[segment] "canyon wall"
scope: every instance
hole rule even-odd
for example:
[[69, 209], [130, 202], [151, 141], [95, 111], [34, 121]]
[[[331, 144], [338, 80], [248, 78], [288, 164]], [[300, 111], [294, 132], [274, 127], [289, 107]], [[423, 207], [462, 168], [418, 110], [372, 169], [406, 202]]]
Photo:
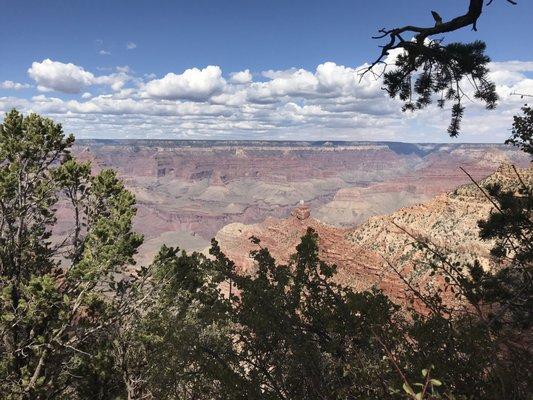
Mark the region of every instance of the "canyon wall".
[[[338, 266], [337, 281], [359, 290], [379, 288], [400, 303], [405, 303], [412, 293], [408, 288], [406, 282], [424, 292], [437, 285], [443, 285], [442, 277], [432, 275], [429, 264], [431, 253], [420, 249], [417, 243], [425, 243], [447, 256], [450, 261], [471, 262], [478, 259], [484, 268], [498, 268], [491, 261], [490, 252], [493, 242], [479, 240], [477, 222], [481, 219], [486, 218], [493, 209], [493, 205], [474, 184], [463, 185], [448, 193], [439, 195], [425, 203], [402, 208], [388, 215], [372, 217], [359, 226], [348, 228], [329, 226], [315, 219], [307, 206], [299, 205], [287, 219], [269, 218], [262, 222], [248, 225], [235, 223], [226, 226], [217, 233], [216, 238], [225, 254], [234, 261], [242, 273], [254, 273], [254, 263], [248, 252], [258, 248], [249, 239], [252, 235], [260, 240], [263, 247], [267, 247], [279, 262], [286, 263], [309, 226], [319, 234], [320, 257], [327, 262]], [[520, 184], [515, 171], [510, 165], [503, 164], [492, 174], [479, 182], [482, 187], [495, 182], [507, 189], [516, 189]], [[520, 177], [529, 187], [533, 187], [533, 167], [520, 170]], [[445, 300], [453, 301], [453, 293], [444, 293]]]
[[418, 144], [363, 142], [282, 142], [242, 141], [78, 140], [73, 151], [79, 159], [91, 161], [95, 170], [106, 168], [116, 168], [128, 187], [137, 196], [138, 214], [134, 227], [145, 235], [145, 243], [139, 256], [141, 261], [148, 261], [161, 244], [176, 245], [189, 250], [202, 249], [223, 226], [235, 222], [247, 224], [263, 221], [266, 217], [285, 218], [300, 200], [304, 200], [316, 218], [331, 225], [347, 227], [362, 223], [370, 217], [394, 211], [401, 207], [421, 202], [468, 181], [466, 175], [458, 169], [463, 165], [475, 178], [482, 178], [494, 170], [501, 161], [523, 164], [527, 162], [518, 150], [502, 145], [450, 144]]

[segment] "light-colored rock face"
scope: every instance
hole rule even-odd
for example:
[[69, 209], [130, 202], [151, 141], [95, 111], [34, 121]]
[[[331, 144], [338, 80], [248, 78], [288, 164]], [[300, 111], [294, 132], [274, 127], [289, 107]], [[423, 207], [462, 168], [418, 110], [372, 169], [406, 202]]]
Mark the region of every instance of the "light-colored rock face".
[[487, 145], [418, 145], [394, 143], [234, 142], [114, 141], [79, 141], [73, 152], [82, 160], [91, 160], [95, 169], [108, 168], [117, 169], [129, 188], [137, 196], [138, 212], [134, 228], [144, 234], [148, 247], [141, 248], [141, 259], [146, 259], [162, 243], [177, 245], [190, 250], [200, 248], [224, 226], [234, 222], [249, 224], [261, 221], [268, 217], [283, 218], [288, 217], [300, 200], [304, 200], [314, 218], [329, 224], [348, 227], [365, 222], [369, 217], [392, 212], [402, 207], [422, 202], [468, 181], [467, 177], [457, 168], [462, 165], [477, 178], [482, 178], [496, 168], [496, 162], [502, 159], [513, 162], [525, 162], [520, 152], [507, 146]]
[[309, 207], [305, 205], [303, 201], [301, 201], [299, 206], [294, 209], [291, 213], [291, 215], [299, 220], [307, 220], [310, 216], [310, 209]]
[[[301, 207], [295, 209], [292, 216], [286, 219], [270, 218], [261, 223], [249, 225], [239, 224], [230, 224], [219, 231], [216, 236], [223, 251], [234, 260], [243, 273], [254, 273], [253, 260], [248, 256], [249, 252], [258, 247], [248, 240], [252, 236], [259, 238], [263, 247], [267, 247], [275, 258], [286, 263], [308, 226], [319, 234], [320, 253], [324, 260], [339, 267], [338, 281], [360, 290], [376, 286], [400, 302], [405, 302], [408, 291], [391, 265], [414, 285], [424, 289], [431, 285], [442, 284], [439, 279], [430, 277], [424, 254], [414, 245], [415, 238], [430, 242], [450, 255], [451, 259], [470, 262], [477, 258], [487, 268], [491, 267], [489, 253], [493, 243], [479, 241], [477, 221], [486, 218], [494, 207], [474, 184], [462, 186], [447, 194], [438, 195], [425, 203], [403, 208], [389, 215], [372, 217], [356, 228], [338, 228], [321, 223], [312, 217], [298, 218], [301, 213]], [[514, 168], [503, 166], [493, 174], [480, 182], [481, 186], [497, 182], [507, 189], [518, 187], [519, 183]], [[520, 170], [520, 175], [525, 184], [533, 187], [533, 168]]]

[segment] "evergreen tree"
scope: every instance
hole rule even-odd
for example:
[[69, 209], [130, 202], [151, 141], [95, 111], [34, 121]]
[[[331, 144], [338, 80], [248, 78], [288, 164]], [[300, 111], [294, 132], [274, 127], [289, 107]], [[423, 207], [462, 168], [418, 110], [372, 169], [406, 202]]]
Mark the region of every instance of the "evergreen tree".
[[[445, 21], [436, 11], [430, 11], [435, 25], [427, 26], [408, 25], [390, 29], [382, 28], [374, 39], [388, 38], [379, 56], [364, 72], [384, 76], [384, 88], [392, 98], [398, 98], [404, 102], [403, 111], [412, 111], [424, 108], [434, 102], [441, 108], [451, 101], [451, 119], [448, 129], [449, 136], [456, 137], [460, 132], [460, 128], [465, 109], [462, 99], [472, 97], [484, 103], [487, 109], [495, 109], [498, 99], [495, 85], [489, 78], [488, 64], [491, 59], [485, 54], [486, 44], [478, 40], [471, 43], [456, 42], [445, 44], [443, 35], [471, 26], [476, 31], [479, 18], [485, 13], [485, 0], [467, 0], [468, 7], [465, 13]], [[396, 51], [398, 55], [393, 58], [393, 65], [388, 65], [390, 54]], [[384, 66], [380, 73], [374, 72], [378, 65]], [[517, 0], [506, 0], [508, 4], [517, 5]], [[492, 5], [493, 0], [488, 0], [486, 6]], [[470, 86], [465, 87], [465, 82], [469, 82]]]
[[[5, 399], [75, 398], [73, 382], [86, 378], [75, 373], [82, 365], [95, 357], [104, 331], [127, 309], [124, 295], [131, 285], [126, 278], [124, 267], [133, 263], [133, 257], [143, 238], [130, 230], [135, 212], [133, 195], [126, 190], [113, 171], [105, 170], [94, 176], [90, 176], [90, 165], [75, 162], [68, 151], [74, 140], [72, 136], [64, 136], [61, 125], [35, 114], [25, 116], [14, 110], [7, 114], [0, 128], [0, 288], [2, 299], [0, 306], [0, 391]], [[54, 232], [58, 221], [58, 208], [72, 212], [73, 216], [68, 234], [60, 239]]]

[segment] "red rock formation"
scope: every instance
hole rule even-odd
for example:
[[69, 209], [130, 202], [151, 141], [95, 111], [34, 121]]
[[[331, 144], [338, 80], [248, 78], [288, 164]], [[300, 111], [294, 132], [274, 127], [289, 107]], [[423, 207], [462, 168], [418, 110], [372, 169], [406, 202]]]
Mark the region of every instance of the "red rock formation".
[[[490, 213], [493, 206], [474, 185], [470, 184], [458, 188], [451, 193], [438, 196], [429, 202], [401, 209], [389, 215], [370, 218], [367, 222], [356, 228], [338, 228], [326, 225], [309, 216], [308, 209], [300, 204], [287, 219], [270, 218], [261, 223], [251, 225], [231, 224], [223, 228], [216, 236], [223, 251], [233, 260], [243, 273], [253, 273], [253, 260], [246, 255], [256, 247], [248, 240], [252, 236], [259, 238], [263, 247], [267, 247], [278, 261], [286, 263], [308, 226], [312, 228], [319, 234], [320, 255], [324, 261], [338, 266], [337, 280], [360, 291], [376, 286], [400, 303], [405, 303], [409, 291], [391, 265], [415, 286], [424, 291], [430, 287], [440, 286], [444, 284], [442, 277], [432, 277], [426, 262], [426, 254], [414, 246], [416, 238], [429, 241], [445, 251], [452, 261], [471, 261], [478, 258], [485, 268], [494, 268], [488, 255], [493, 243], [481, 241], [478, 236], [477, 221]], [[519, 183], [513, 168], [503, 165], [492, 175], [481, 181], [481, 186], [496, 182], [509, 189], [518, 187]], [[522, 180], [533, 187], [533, 167], [520, 171]], [[456, 301], [450, 291], [442, 295], [450, 305]]]
[[257, 245], [252, 243], [250, 239], [253, 235], [261, 240], [260, 245], [269, 249], [274, 258], [283, 263], [288, 262], [301, 238], [310, 227], [319, 234], [319, 246], [321, 258], [331, 264], [337, 265], [338, 271], [336, 277], [338, 281], [360, 290], [368, 289], [374, 285], [397, 298], [404, 298], [404, 288], [400, 281], [393, 275], [382, 269], [380, 259], [378, 255], [352, 243], [348, 235], [349, 230], [326, 225], [309, 216], [308, 208], [300, 206], [295, 209], [290, 217], [285, 219], [268, 218], [261, 223], [250, 225], [235, 223], [227, 225], [217, 233], [216, 237], [226, 255], [235, 262], [241, 273], [254, 273], [254, 261], [249, 255], [251, 251], [257, 249]]
[[305, 205], [303, 200], [301, 200], [299, 206], [294, 209], [291, 213], [292, 216], [300, 220], [305, 220], [309, 218], [310, 216], [310, 209], [309, 207]]

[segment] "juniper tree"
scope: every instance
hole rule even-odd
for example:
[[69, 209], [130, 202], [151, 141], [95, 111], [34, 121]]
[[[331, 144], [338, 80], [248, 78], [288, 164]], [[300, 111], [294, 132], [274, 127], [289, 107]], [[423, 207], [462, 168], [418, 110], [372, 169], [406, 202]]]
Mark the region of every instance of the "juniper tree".
[[[103, 332], [127, 310], [124, 293], [132, 286], [124, 276], [124, 267], [133, 263], [133, 257], [143, 238], [131, 231], [135, 199], [111, 170], [105, 170], [92, 177], [89, 164], [76, 163], [69, 150], [75, 138], [64, 135], [61, 125], [35, 114], [24, 116], [14, 109], [6, 115], [0, 127], [0, 289], [1, 293], [0, 314], [0, 390], [4, 399], [76, 398], [73, 391], [74, 381], [84, 379], [73, 372], [95, 356]], [[74, 217], [67, 220], [70, 226], [66, 235], [60, 238], [56, 232], [59, 208], [73, 213]]]
[[514, 115], [514, 120], [512, 128], [512, 135], [505, 143], [517, 146], [527, 153], [533, 156], [533, 109], [526, 104], [522, 109], [523, 115]]

